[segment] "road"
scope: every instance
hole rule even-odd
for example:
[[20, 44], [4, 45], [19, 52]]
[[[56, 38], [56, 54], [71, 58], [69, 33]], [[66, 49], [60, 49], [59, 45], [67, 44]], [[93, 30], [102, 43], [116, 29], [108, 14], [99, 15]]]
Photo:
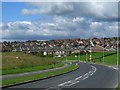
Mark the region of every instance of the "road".
[[78, 64], [80, 65], [79, 69], [76, 70], [72, 72], [66, 74], [51, 78], [42, 80], [29, 83], [19, 85], [11, 87], [8, 88], [44, 88], [44, 90], [57, 90], [55, 89], [61, 90], [59, 89], [63, 90], [63, 88], [113, 88], [117, 85], [118, 81], [118, 71], [115, 69], [108, 67], [100, 65], [87, 63], [82, 63]]

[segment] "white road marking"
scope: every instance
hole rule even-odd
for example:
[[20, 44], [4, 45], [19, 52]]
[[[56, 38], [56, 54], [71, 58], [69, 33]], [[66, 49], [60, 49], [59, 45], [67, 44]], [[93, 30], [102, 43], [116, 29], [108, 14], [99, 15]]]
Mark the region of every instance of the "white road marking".
[[108, 67], [113, 69], [118, 70], [118, 68], [112, 66], [108, 66]]
[[61, 84], [60, 84], [57, 86], [62, 86], [67, 83], [70, 83], [72, 81], [68, 81], [66, 82], [65, 82]]
[[89, 74], [92, 76], [93, 74], [94, 73]]
[[95, 74], [96, 70], [96, 67], [95, 70], [93, 71]]
[[83, 75], [85, 76], [89, 74], [90, 73], [86, 73], [86, 74]]
[[[79, 77], [75, 78], [75, 80], [72, 80], [59, 84], [58, 86], [71, 86], [81, 81], [80, 80], [84, 80], [88, 78], [91, 76], [96, 72], [96, 67], [93, 66], [93, 65], [91, 65], [92, 69], [88, 73], [86, 73], [84, 75], [80, 76]], [[79, 81], [78, 81], [79, 80]]]
[[49, 90], [51, 88], [48, 88], [44, 90]]
[[81, 76], [77, 78], [74, 80], [78, 80], [83, 77]]
[[90, 76], [86, 76], [86, 77], [81, 80], [84, 80], [86, 79]]
[[90, 74], [91, 72], [92, 71], [87, 72]]
[[71, 80], [71, 83], [69, 83], [63, 86], [71, 86], [79, 82], [80, 81], [76, 81], [72, 82]]
[[114, 67], [112, 67], [117, 70], [119, 69]]
[[44, 90], [55, 90], [53, 89], [57, 90], [61, 90], [58, 88], [58, 89], [54, 87], [50, 87]]
[[60, 86], [70, 86], [79, 82], [80, 81], [72, 80], [70, 81], [68, 81], [64, 83], [57, 85]]

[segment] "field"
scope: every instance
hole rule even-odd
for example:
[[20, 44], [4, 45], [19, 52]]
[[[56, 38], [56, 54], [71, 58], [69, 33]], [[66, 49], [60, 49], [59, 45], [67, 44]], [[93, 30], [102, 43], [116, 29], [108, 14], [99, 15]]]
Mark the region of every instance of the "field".
[[[104, 61], [104, 64], [109, 65], [116, 65], [117, 64], [117, 60], [118, 54], [115, 52], [103, 52], [105, 53], [101, 52], [95, 52], [91, 54], [92, 59], [90, 59], [98, 63], [103, 63]], [[75, 57], [76, 54], [69, 55], [65, 57], [56, 58], [59, 60], [76, 60], [85, 61], [89, 61], [90, 55], [90, 53], [86, 54], [88, 55], [80, 53], [78, 56], [79, 57]], [[119, 52], [119, 54], [120, 54], [120, 53]]]
[[22, 52], [3, 52], [2, 55], [2, 67], [1, 71], [2, 69], [2, 74], [10, 74], [17, 73], [28, 72], [38, 70], [42, 70], [52, 68], [63, 66], [63, 63], [59, 63], [51, 57], [42, 57], [34, 55], [30, 55]]

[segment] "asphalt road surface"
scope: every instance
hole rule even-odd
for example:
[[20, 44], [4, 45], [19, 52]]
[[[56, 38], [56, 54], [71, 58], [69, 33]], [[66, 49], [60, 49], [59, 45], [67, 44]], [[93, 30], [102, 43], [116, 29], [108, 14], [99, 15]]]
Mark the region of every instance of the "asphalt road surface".
[[41, 88], [45, 90], [57, 90], [55, 89], [62, 90], [64, 88], [115, 88], [118, 83], [118, 73], [117, 69], [115, 69], [108, 67], [100, 65], [87, 63], [82, 63], [78, 64], [80, 65], [79, 69], [76, 70], [72, 72], [62, 75], [47, 79], [42, 80], [29, 83], [19, 85], [11, 87], [8, 88]]

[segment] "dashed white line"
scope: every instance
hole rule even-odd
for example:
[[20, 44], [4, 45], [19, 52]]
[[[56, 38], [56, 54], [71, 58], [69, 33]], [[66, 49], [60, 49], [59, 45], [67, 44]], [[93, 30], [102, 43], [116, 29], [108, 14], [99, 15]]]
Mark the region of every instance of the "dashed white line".
[[81, 76], [77, 78], [74, 80], [78, 80], [83, 77]]
[[85, 74], [83, 75], [85, 76], [89, 74], [87, 73]]
[[87, 72], [90, 74], [91, 72], [92, 71]]
[[64, 83], [57, 85], [60, 86], [70, 86], [79, 82], [80, 81], [72, 80], [70, 81], [68, 81]]
[[87, 76], [82, 79], [83, 80], [84, 80], [88, 78], [90, 76]]
[[66, 82], [65, 82], [61, 84], [57, 85], [59, 86], [63, 86], [63, 85], [71, 82], [72, 81], [68, 81]]
[[93, 73], [89, 74], [92, 75], [93, 75]]
[[[86, 73], [83, 75], [76, 78], [75, 78], [75, 80], [71, 80], [58, 85], [58, 86], [71, 86], [81, 81], [80, 80], [84, 80], [90, 77], [91, 76], [96, 72], [96, 67], [95, 67], [91, 65], [92, 68], [91, 71], [89, 71], [88, 73]], [[79, 81], [78, 81], [79, 80]]]
[[63, 86], [71, 86], [79, 82], [80, 81], [76, 81], [72, 82], [71, 80], [71, 83], [69, 83]]

